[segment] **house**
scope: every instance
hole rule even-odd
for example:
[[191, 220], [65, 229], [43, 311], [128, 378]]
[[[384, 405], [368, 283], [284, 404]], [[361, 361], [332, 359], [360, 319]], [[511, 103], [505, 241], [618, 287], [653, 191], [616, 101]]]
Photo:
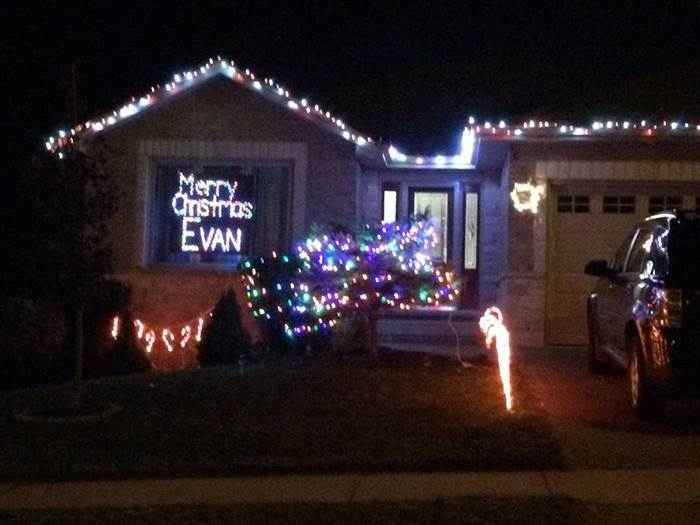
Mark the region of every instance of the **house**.
[[649, 214], [673, 207], [696, 208], [700, 194], [700, 126], [679, 122], [611, 121], [582, 126], [542, 120], [515, 123], [465, 122], [460, 151], [426, 156], [411, 155], [360, 132], [311, 101], [297, 96], [270, 78], [262, 78], [219, 57], [194, 70], [183, 72], [106, 116], [58, 133], [46, 142], [46, 147], [60, 156], [64, 147], [77, 141], [89, 150], [99, 137], [109, 150], [110, 168], [118, 178], [124, 201], [112, 227], [116, 273], [133, 286], [137, 314], [159, 329], [166, 344], [175, 344], [185, 320], [196, 323], [230, 281], [232, 270], [241, 256], [287, 250], [314, 223], [352, 226], [362, 222], [402, 220], [414, 214], [428, 212], [438, 228], [439, 241], [432, 256], [450, 263], [463, 280], [462, 309], [481, 309], [494, 303], [503, 307], [518, 343], [525, 345], [586, 343], [586, 294], [593, 282], [582, 273], [586, 260], [609, 257], [633, 224]]

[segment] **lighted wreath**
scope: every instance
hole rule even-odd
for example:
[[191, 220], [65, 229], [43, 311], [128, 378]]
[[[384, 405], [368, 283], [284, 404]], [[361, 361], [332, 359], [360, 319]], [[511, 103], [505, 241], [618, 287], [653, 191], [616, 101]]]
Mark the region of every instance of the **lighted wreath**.
[[536, 185], [529, 182], [525, 183], [520, 183], [516, 182], [510, 194], [514, 209], [519, 212], [524, 212], [528, 211], [534, 214], [538, 212], [539, 206], [544, 194], [544, 190], [542, 186]]

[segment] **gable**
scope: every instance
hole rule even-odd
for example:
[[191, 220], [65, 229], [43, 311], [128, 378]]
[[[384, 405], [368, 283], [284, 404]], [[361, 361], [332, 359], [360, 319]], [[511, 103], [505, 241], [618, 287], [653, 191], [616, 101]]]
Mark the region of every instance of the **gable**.
[[[255, 119], [256, 125], [269, 132], [284, 132], [265, 124], [273, 120], [289, 121], [296, 120], [298, 125], [280, 125], [292, 133], [300, 130], [313, 135], [312, 127], [328, 136], [336, 137], [354, 146], [363, 147], [373, 143], [372, 139], [350, 128], [340, 119], [304, 98], [296, 99], [285, 89], [271, 79], [259, 79], [249, 70], [240, 70], [231, 62], [218, 58], [216, 62], [212, 59], [198, 69], [174, 75], [172, 82], [152, 87], [150, 92], [138, 98], [134, 97], [122, 107], [100, 118], [78, 124], [69, 130], [61, 130], [46, 141], [46, 149], [61, 154], [61, 149], [75, 144], [81, 140], [108, 134], [131, 123], [149, 121], [147, 117], [156, 112], [163, 114], [174, 106], [181, 106], [182, 116], [172, 113], [165, 119], [171, 123], [170, 132], [189, 137], [187, 125], [206, 128], [221, 123], [228, 131], [232, 122], [220, 116], [227, 110], [236, 110], [239, 114], [237, 129], [244, 129], [248, 120], [241, 111], [255, 106], [262, 115]], [[223, 91], [228, 91], [240, 97], [235, 107], [228, 106]], [[215, 106], [217, 97], [224, 102], [223, 108]], [[193, 98], [193, 94], [202, 92], [210, 96]], [[190, 113], [188, 118], [188, 108], [198, 110], [197, 114]], [[213, 93], [218, 88], [219, 94]]]

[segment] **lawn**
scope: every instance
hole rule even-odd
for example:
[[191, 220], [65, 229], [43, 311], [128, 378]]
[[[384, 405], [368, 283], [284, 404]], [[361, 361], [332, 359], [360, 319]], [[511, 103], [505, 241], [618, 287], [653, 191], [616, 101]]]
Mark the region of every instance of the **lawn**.
[[454, 361], [396, 353], [374, 361], [358, 358], [341, 361], [330, 359], [269, 364], [242, 371], [223, 368], [105, 379], [85, 384], [86, 403], [118, 403], [124, 410], [102, 423], [23, 423], [10, 421], [9, 415], [31, 407], [35, 411], [60, 396], [57, 388], [0, 393], [0, 409], [9, 418], [0, 428], [0, 471], [5, 478], [27, 477], [68, 478], [179, 476], [257, 474], [271, 472], [508, 470], [561, 468], [561, 454], [546, 422], [519, 397], [519, 384], [515, 385], [516, 412], [505, 412], [497, 370], [491, 367], [464, 368]]

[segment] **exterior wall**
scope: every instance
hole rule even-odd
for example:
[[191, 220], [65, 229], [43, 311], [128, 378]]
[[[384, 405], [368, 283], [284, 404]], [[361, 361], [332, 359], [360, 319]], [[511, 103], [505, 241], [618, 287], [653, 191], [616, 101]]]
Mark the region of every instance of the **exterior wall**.
[[524, 346], [539, 346], [544, 343], [545, 301], [545, 261], [538, 256], [544, 253], [543, 238], [534, 232], [540, 232], [539, 224], [543, 224], [545, 207], [541, 206], [537, 214], [517, 212], [510, 203], [509, 193], [515, 182], [536, 181], [536, 163], [528, 160], [523, 161], [511, 156], [505, 167], [501, 195], [505, 196], [507, 239], [507, 255], [505, 259], [505, 269], [499, 292], [499, 304], [503, 306], [511, 330], [518, 344]]
[[[233, 83], [224, 77], [215, 78], [100, 134], [93, 141], [103, 142], [107, 150], [108, 168], [118, 181], [120, 196], [120, 207], [111, 227], [115, 272], [133, 285], [135, 312], [152, 312], [151, 323], [170, 322], [172, 316], [184, 321], [199, 314], [204, 305], [211, 306], [233, 275], [200, 268], [165, 268], [148, 261], [148, 220], [152, 198], [153, 168], [158, 159], [252, 160], [285, 162], [291, 166], [293, 177], [289, 231], [290, 241], [301, 237], [311, 223], [339, 223], [351, 226], [357, 222], [358, 164], [354, 158], [354, 146], [288, 110]], [[153, 311], [157, 303], [166, 305], [160, 312]]]
[[485, 178], [480, 187], [479, 242], [478, 248], [479, 286], [479, 304], [482, 309], [499, 302], [499, 292], [506, 268], [508, 230], [507, 219], [508, 208], [507, 191], [505, 192], [504, 176], [508, 173], [502, 173], [500, 177], [496, 176]]

